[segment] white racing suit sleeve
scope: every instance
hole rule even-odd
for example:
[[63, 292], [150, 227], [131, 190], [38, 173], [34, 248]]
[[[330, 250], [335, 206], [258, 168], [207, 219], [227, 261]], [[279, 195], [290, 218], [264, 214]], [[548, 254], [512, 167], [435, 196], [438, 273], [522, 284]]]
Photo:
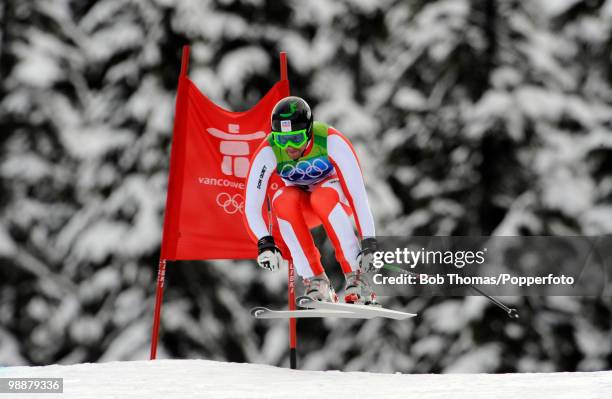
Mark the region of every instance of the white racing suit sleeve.
[[373, 217], [370, 208], [360, 166], [353, 148], [349, 141], [339, 132], [330, 130], [328, 138], [328, 154], [333, 164], [336, 166], [339, 177], [343, 180], [347, 189], [345, 194], [349, 200], [355, 212], [355, 221], [362, 238], [367, 237], [375, 237], [375, 229]]
[[262, 214], [262, 207], [266, 196], [269, 180], [276, 167], [276, 158], [270, 145], [264, 145], [259, 148], [255, 156], [253, 157], [246, 183], [245, 206], [245, 215], [250, 229], [254, 236], [259, 239], [270, 234]]

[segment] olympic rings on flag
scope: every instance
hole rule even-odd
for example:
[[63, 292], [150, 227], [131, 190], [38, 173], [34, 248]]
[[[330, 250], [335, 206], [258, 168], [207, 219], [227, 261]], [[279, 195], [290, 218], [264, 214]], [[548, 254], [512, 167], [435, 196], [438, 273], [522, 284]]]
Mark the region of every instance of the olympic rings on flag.
[[232, 197], [229, 193], [223, 192], [217, 195], [216, 200], [217, 204], [224, 209], [225, 212], [229, 214], [234, 214], [237, 212], [243, 213], [244, 203], [244, 197], [240, 194], [234, 194]]

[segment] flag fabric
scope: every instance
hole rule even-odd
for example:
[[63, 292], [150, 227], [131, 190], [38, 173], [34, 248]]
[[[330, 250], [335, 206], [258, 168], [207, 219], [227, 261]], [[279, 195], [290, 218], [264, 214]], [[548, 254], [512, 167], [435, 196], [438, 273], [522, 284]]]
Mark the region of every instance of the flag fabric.
[[[250, 110], [243, 112], [230, 112], [218, 106], [201, 93], [186, 75], [182, 75], [179, 81], [170, 165], [170, 173], [165, 216], [161, 258], [168, 260], [232, 259], [248, 259], [257, 257], [257, 249], [244, 224], [244, 190], [251, 156], [270, 130], [270, 114], [275, 104], [290, 93], [288, 80], [281, 80]], [[278, 188], [280, 184], [271, 184], [272, 189]], [[267, 221], [267, 208], [262, 210]]]

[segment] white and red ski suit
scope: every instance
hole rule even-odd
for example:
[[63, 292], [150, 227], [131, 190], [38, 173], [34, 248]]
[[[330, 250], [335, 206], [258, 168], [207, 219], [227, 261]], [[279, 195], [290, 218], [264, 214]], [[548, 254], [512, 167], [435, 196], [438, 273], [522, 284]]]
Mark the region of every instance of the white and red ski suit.
[[[245, 217], [252, 236], [256, 239], [272, 235], [285, 257], [287, 248], [298, 273], [302, 278], [310, 278], [324, 271], [319, 254], [309, 230], [322, 224], [333, 245], [337, 259], [345, 274], [358, 269], [357, 257], [359, 250], [359, 240], [349, 216], [353, 215], [360, 238], [375, 237], [375, 228], [359, 163], [353, 146], [340, 131], [315, 121], [315, 131], [301, 157], [293, 162], [279, 162], [278, 149], [273, 149], [272, 140], [264, 140], [253, 156], [247, 178], [245, 200]], [[270, 199], [274, 226], [270, 232], [261, 212], [268, 190], [272, 173], [278, 173], [286, 185], [276, 191]], [[322, 154], [310, 159], [314, 147], [324, 149]], [[325, 134], [315, 136], [317, 131]]]

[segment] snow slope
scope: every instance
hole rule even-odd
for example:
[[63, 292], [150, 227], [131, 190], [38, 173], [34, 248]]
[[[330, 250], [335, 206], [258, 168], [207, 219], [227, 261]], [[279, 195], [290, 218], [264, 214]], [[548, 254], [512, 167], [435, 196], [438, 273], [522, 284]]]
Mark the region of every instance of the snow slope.
[[64, 377], [64, 394], [18, 394], [19, 398], [95, 398], [156, 399], [217, 398], [347, 398], [360, 397], [364, 398], [473, 399], [502, 399], [506, 398], [535, 399], [612, 399], [612, 371], [597, 372], [533, 374], [462, 374], [426, 375], [380, 374], [359, 372], [319, 371], [298, 371], [262, 365], [230, 363], [201, 360], [159, 360], [151, 361], [116, 362], [62, 366], [58, 365], [39, 367], [16, 367], [0, 369], [0, 377]]

